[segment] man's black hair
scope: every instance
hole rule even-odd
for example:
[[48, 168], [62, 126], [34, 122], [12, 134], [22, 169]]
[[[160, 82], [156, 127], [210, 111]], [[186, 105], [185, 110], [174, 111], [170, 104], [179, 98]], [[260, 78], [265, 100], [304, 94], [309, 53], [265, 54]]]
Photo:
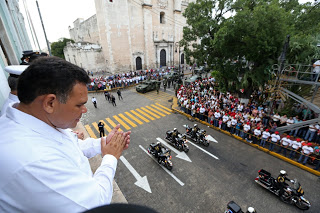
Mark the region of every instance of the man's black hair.
[[90, 83], [90, 79], [87, 74], [83, 69], [60, 58], [56, 57], [40, 57], [32, 63], [21, 75], [19, 78], [18, 87], [18, 97], [21, 103], [28, 104], [32, 102], [39, 96], [49, 94], [55, 94], [61, 103], [66, 103], [69, 95], [73, 88], [76, 83], [80, 83], [85, 84]]

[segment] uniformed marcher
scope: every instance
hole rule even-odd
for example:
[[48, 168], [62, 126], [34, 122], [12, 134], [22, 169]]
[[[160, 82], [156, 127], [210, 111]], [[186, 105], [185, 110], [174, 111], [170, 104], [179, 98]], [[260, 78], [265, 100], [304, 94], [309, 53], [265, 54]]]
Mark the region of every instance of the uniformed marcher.
[[8, 83], [11, 90], [8, 97], [4, 103], [1, 109], [0, 116], [4, 115], [10, 103], [11, 104], [12, 104], [16, 102], [20, 102], [17, 95], [17, 91], [18, 79], [21, 74], [28, 66], [29, 65], [13, 65], [5, 67], [5, 71], [9, 73], [10, 74], [8, 78]]
[[167, 79], [164, 79], [163, 82], [164, 91], [166, 91], [167, 83]]
[[[86, 104], [88, 99], [87, 83], [91, 81], [86, 72], [81, 68], [62, 59], [55, 57], [41, 57], [32, 63], [19, 77], [18, 88], [18, 95], [20, 102], [9, 106], [5, 115], [0, 118], [0, 166], [1, 170], [0, 181], [0, 205], [1, 212], [83, 212], [89, 209], [103, 205], [110, 204], [113, 191], [113, 184], [117, 163], [123, 151], [128, 148], [130, 141], [130, 133], [119, 132], [120, 124], [115, 127], [106, 138], [78, 140], [77, 135], [66, 129], [76, 127], [83, 113], [87, 112]], [[100, 153], [103, 160], [93, 175], [88, 159]]]
[[156, 88], [157, 94], [159, 94], [159, 90], [160, 86], [157, 82], [156, 84]]

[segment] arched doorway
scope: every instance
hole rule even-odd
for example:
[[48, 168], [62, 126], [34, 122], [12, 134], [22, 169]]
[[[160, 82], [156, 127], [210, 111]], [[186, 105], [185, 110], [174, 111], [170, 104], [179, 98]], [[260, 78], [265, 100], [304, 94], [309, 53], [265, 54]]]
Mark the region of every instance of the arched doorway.
[[166, 52], [163, 48], [160, 52], [160, 67], [165, 66], [166, 66]]
[[182, 65], [183, 63], [184, 65], [184, 53], [182, 53], [181, 56], [181, 61], [180, 59]]
[[137, 57], [136, 60], [136, 70], [142, 70], [142, 61], [141, 57]]

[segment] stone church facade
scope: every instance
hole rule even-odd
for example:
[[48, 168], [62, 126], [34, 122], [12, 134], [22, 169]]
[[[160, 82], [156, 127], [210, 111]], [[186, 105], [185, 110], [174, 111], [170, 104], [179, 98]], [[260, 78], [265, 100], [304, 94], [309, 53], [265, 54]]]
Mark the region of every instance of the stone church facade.
[[[183, 37], [183, 28], [186, 24], [186, 21], [182, 14], [190, 2], [195, 0], [95, 0], [96, 14], [87, 20], [77, 19], [74, 23], [74, 28], [69, 28], [70, 36], [76, 43], [87, 45], [95, 44], [101, 46], [101, 50], [94, 52], [99, 58], [99, 68], [113, 73], [131, 70], [136, 70], [165, 67], [170, 66], [178, 66], [180, 60], [181, 65], [185, 64], [183, 49], [178, 47], [178, 43]], [[98, 71], [96, 67], [87, 65], [86, 58], [83, 53], [85, 48], [73, 45], [72, 49], [69, 44], [65, 49], [65, 55], [67, 60], [73, 63], [72, 58], [78, 58], [77, 65], [89, 70]], [[78, 57], [79, 53], [83, 56]]]

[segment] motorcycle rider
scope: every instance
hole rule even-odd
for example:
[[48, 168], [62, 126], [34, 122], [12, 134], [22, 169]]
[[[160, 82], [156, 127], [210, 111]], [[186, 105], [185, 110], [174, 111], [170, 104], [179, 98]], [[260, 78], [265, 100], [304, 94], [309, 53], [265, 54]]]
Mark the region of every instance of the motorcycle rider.
[[158, 141], [153, 148], [154, 148], [155, 152], [156, 150], [155, 156], [157, 159], [162, 152], [162, 144]]
[[174, 128], [174, 129], [171, 136], [172, 138], [172, 142], [178, 146], [179, 145], [178, 140], [178, 135], [180, 134], [177, 129], [178, 128]]
[[196, 124], [194, 124], [194, 127], [192, 131], [192, 138], [197, 139], [197, 134], [199, 130], [198, 125]]
[[289, 181], [293, 183], [294, 181], [289, 179], [288, 177], [287, 179], [287, 174], [285, 170], [281, 170], [279, 176], [277, 178], [277, 186], [280, 191], [279, 192], [279, 196], [281, 200], [285, 201], [286, 198], [283, 197], [284, 192], [285, 192], [288, 185], [285, 181]]

